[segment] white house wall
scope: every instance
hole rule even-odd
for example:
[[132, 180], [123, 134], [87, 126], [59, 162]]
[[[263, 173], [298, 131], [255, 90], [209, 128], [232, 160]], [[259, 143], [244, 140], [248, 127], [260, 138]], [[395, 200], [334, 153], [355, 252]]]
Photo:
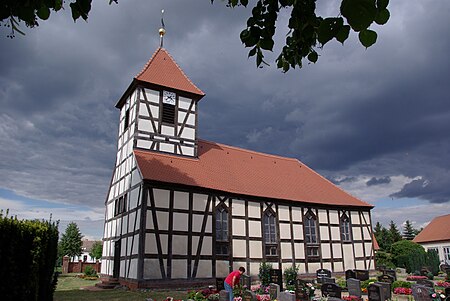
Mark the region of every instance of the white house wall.
[[450, 240], [446, 241], [435, 242], [423, 243], [419, 243], [426, 249], [424, 250], [434, 249], [438, 251], [439, 258], [440, 262], [445, 262], [445, 263], [450, 265]]

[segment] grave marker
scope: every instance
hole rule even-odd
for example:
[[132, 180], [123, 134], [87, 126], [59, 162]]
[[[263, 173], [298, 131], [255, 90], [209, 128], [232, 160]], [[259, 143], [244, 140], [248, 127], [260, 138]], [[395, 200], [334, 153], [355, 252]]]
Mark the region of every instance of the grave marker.
[[322, 280], [323, 282], [321, 283], [336, 283], [336, 279], [335, 278], [323, 277]]
[[414, 284], [413, 286], [412, 284], [412, 293], [415, 300], [416, 301], [430, 301], [432, 300], [431, 295], [432, 292], [430, 288], [429, 287], [418, 284]]
[[378, 281], [381, 282], [392, 284], [395, 280], [393, 276], [387, 274], [383, 274], [385, 275], [378, 276]]
[[398, 280], [397, 279], [396, 270], [392, 269], [388, 269], [384, 270], [383, 274], [389, 275], [393, 277], [394, 281]]
[[346, 280], [351, 278], [356, 279], [356, 276], [354, 271], [352, 270], [346, 270], [345, 273]]
[[355, 269], [353, 270], [355, 273], [355, 278], [361, 281], [364, 281], [369, 279], [369, 271], [367, 270], [361, 270]]
[[420, 279], [416, 281], [417, 284], [428, 287], [434, 289], [434, 282], [430, 280], [426, 279]]
[[250, 290], [245, 290], [242, 296], [242, 300], [245, 301], [257, 301], [257, 298], [255, 293]]
[[335, 297], [341, 299], [342, 292], [342, 288], [338, 285], [334, 283], [323, 283], [321, 287], [322, 296], [329, 297]]
[[326, 269], [320, 269], [316, 271], [317, 282], [319, 283], [323, 283], [323, 278], [328, 277], [326, 278], [331, 278], [331, 271]]
[[305, 281], [300, 279], [297, 279], [296, 284], [295, 296], [296, 300], [301, 301], [307, 301], [310, 299], [309, 296], [307, 285]]
[[279, 294], [280, 294], [280, 287], [279, 285], [274, 283], [270, 283], [269, 287], [269, 291], [270, 299], [273, 300], [277, 299]]
[[251, 287], [251, 276], [243, 274], [242, 273], [240, 280], [240, 284], [244, 287], [248, 288], [249, 290]]
[[219, 301], [229, 301], [229, 292], [225, 291], [226, 290], [221, 290], [219, 293]]
[[[279, 300], [277, 301], [296, 301], [296, 295], [293, 293], [287, 292], [289, 291], [283, 291], [285, 292], [280, 292], [280, 293], [277, 299]], [[245, 301], [247, 301], [246, 299]]]
[[270, 283], [273, 283], [279, 285], [280, 290], [284, 289], [283, 288], [282, 273], [281, 269], [271, 269], [269, 273], [270, 277]]
[[368, 300], [371, 301], [384, 301], [385, 299], [383, 295], [383, 291], [382, 286], [376, 283], [372, 283], [374, 284], [370, 284], [367, 289], [368, 295]]
[[226, 289], [224, 288], [224, 284], [225, 278], [216, 278], [216, 289], [219, 291]]
[[356, 296], [360, 298], [362, 296], [361, 285], [361, 281], [357, 279], [352, 278], [348, 278], [350, 279], [347, 279], [347, 286], [349, 295]]
[[381, 287], [383, 293], [382, 296], [384, 299], [385, 300], [390, 300], [392, 296], [391, 285], [390, 283], [382, 282], [377, 282]]

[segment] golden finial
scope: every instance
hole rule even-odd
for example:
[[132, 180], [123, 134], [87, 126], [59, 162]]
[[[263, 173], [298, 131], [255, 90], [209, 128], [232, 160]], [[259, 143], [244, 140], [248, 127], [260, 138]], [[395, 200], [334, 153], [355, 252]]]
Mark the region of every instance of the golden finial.
[[163, 47], [163, 37], [166, 32], [163, 18], [164, 10], [162, 10], [161, 13], [161, 25], [162, 25], [160, 29], [159, 28], [160, 42], [160, 47]]

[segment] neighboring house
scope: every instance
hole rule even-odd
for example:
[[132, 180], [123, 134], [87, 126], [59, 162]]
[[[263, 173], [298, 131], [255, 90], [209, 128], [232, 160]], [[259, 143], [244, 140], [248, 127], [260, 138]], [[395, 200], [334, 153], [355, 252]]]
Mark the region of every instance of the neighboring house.
[[439, 255], [440, 262], [443, 263], [450, 264], [450, 214], [446, 214], [448, 215], [439, 216], [433, 219], [412, 241], [418, 243], [421, 245], [427, 250], [433, 249], [437, 251]]
[[[96, 241], [85, 239], [83, 240], [82, 241], [82, 254], [79, 256], [75, 256], [74, 258], [74, 262], [76, 262], [80, 260], [84, 262], [88, 262], [95, 263], [96, 261], [97, 260], [89, 255], [89, 254], [92, 250], [93, 245]], [[101, 241], [97, 241], [99, 242], [101, 242]]]
[[[212, 283], [212, 279], [225, 276], [233, 269], [244, 265], [249, 275], [257, 275], [261, 261], [271, 262], [274, 268], [284, 269], [295, 264], [300, 268], [299, 272], [313, 274], [320, 267], [343, 273], [347, 269], [374, 269], [374, 250], [372, 236], [371, 205], [352, 196], [336, 186], [297, 159], [271, 155], [199, 139], [197, 133], [199, 118], [199, 101], [206, 95], [192, 83], [164, 48], [158, 48], [141, 72], [136, 76], [116, 105], [120, 112], [116, 163], [106, 201], [103, 255], [101, 274], [118, 279], [123, 284], [133, 287], [148, 287], [174, 283]], [[224, 124], [224, 132], [228, 125]]]

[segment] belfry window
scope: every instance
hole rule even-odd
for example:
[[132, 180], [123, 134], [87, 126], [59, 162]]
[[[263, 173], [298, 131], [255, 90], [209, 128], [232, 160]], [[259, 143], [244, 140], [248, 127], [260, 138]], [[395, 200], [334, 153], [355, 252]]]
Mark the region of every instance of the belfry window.
[[164, 103], [162, 105], [162, 122], [164, 123], [171, 124], [175, 124], [175, 106], [170, 104]]
[[306, 255], [309, 261], [317, 261], [320, 259], [319, 248], [318, 230], [317, 223], [317, 219], [315, 215], [309, 209], [304, 217], [304, 232], [306, 248]]
[[276, 217], [274, 211], [271, 209], [267, 209], [264, 213], [263, 219], [264, 229], [264, 233], [265, 255], [268, 256], [277, 256], [278, 244], [277, 240], [276, 223]]
[[351, 234], [350, 227], [350, 221], [348, 217], [344, 212], [340, 219], [340, 220], [341, 240], [346, 242], [351, 241], [351, 237], [350, 232]]
[[128, 128], [129, 124], [130, 115], [130, 111], [128, 108], [125, 113], [124, 122], [124, 126], [123, 131], [124, 131]]
[[229, 255], [229, 233], [228, 228], [229, 230], [228, 211], [226, 205], [222, 204], [217, 206], [215, 211], [216, 227], [215, 235], [216, 237], [216, 255], [225, 256]]

